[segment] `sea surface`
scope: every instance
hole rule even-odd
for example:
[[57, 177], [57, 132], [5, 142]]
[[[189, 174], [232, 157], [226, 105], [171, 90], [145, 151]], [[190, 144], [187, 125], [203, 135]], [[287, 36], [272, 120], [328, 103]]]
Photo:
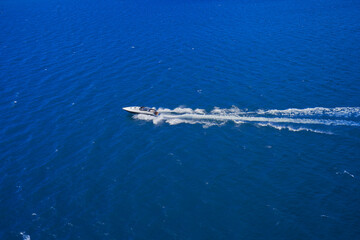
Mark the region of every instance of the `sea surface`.
[[[360, 238], [360, 2], [356, 0], [101, 0], [0, 0], [0, 240], [66, 239], [302, 239], [352, 240]], [[122, 110], [125, 106], [145, 106], [158, 108], [160, 116], [132, 115]]]

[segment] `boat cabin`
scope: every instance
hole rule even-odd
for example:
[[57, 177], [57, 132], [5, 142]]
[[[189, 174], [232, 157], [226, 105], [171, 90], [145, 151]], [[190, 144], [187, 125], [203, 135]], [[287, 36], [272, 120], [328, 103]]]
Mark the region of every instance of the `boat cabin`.
[[141, 111], [145, 111], [155, 114], [153, 115], [158, 115], [158, 113], [155, 109], [147, 107], [140, 107], [139, 110]]

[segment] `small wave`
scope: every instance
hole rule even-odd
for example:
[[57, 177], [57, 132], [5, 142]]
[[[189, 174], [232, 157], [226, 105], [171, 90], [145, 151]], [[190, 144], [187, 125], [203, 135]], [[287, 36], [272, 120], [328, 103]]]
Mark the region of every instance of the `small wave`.
[[25, 234], [25, 232], [20, 232], [20, 234], [23, 238], [23, 240], [31, 240], [30, 235]]
[[347, 170], [342, 171], [344, 172], [336, 172], [337, 175], [342, 174], [346, 174], [353, 178], [355, 178], [355, 176], [347, 171]]

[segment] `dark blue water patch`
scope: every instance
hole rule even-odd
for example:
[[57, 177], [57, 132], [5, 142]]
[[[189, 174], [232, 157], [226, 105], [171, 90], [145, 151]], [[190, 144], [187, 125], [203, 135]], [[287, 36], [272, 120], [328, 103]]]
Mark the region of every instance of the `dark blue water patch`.
[[[179, 1], [52, 1], [25, 1], [17, 0], [0, 3], [0, 126], [0, 239], [71, 239], [80, 238], [103, 239], [317, 239], [355, 239], [359, 234], [359, 183], [360, 131], [357, 125], [323, 124], [325, 120], [359, 123], [360, 61], [360, 4], [356, 1]], [[226, 112], [215, 112], [216, 119], [199, 119], [200, 112], [185, 119], [182, 112], [172, 119], [134, 117], [120, 109], [126, 106], [146, 106], [171, 109], [204, 109], [207, 117], [215, 107]], [[315, 114], [282, 114], [290, 108], [315, 110]], [[234, 114], [238, 117], [251, 117], [246, 121], [220, 119]], [[353, 114], [338, 114], [336, 107], [348, 110], [353, 107]], [[313, 124], [293, 123], [294, 119], [314, 120]], [[264, 117], [264, 121], [252, 121], [254, 117]], [[330, 111], [317, 111], [317, 106]]]

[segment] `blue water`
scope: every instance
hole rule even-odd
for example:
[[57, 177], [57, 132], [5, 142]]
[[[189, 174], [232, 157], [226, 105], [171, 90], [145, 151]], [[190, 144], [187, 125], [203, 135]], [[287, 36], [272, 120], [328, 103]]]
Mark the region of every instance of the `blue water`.
[[[257, 0], [253, 1], [217, 0], [153, 0], [149, 1], [91, 0], [1, 0], [0, 8], [0, 239], [359, 239], [360, 232], [360, 2], [353, 0]], [[133, 116], [121, 109], [126, 106], [147, 106], [159, 109], [160, 117], [140, 115]]]

